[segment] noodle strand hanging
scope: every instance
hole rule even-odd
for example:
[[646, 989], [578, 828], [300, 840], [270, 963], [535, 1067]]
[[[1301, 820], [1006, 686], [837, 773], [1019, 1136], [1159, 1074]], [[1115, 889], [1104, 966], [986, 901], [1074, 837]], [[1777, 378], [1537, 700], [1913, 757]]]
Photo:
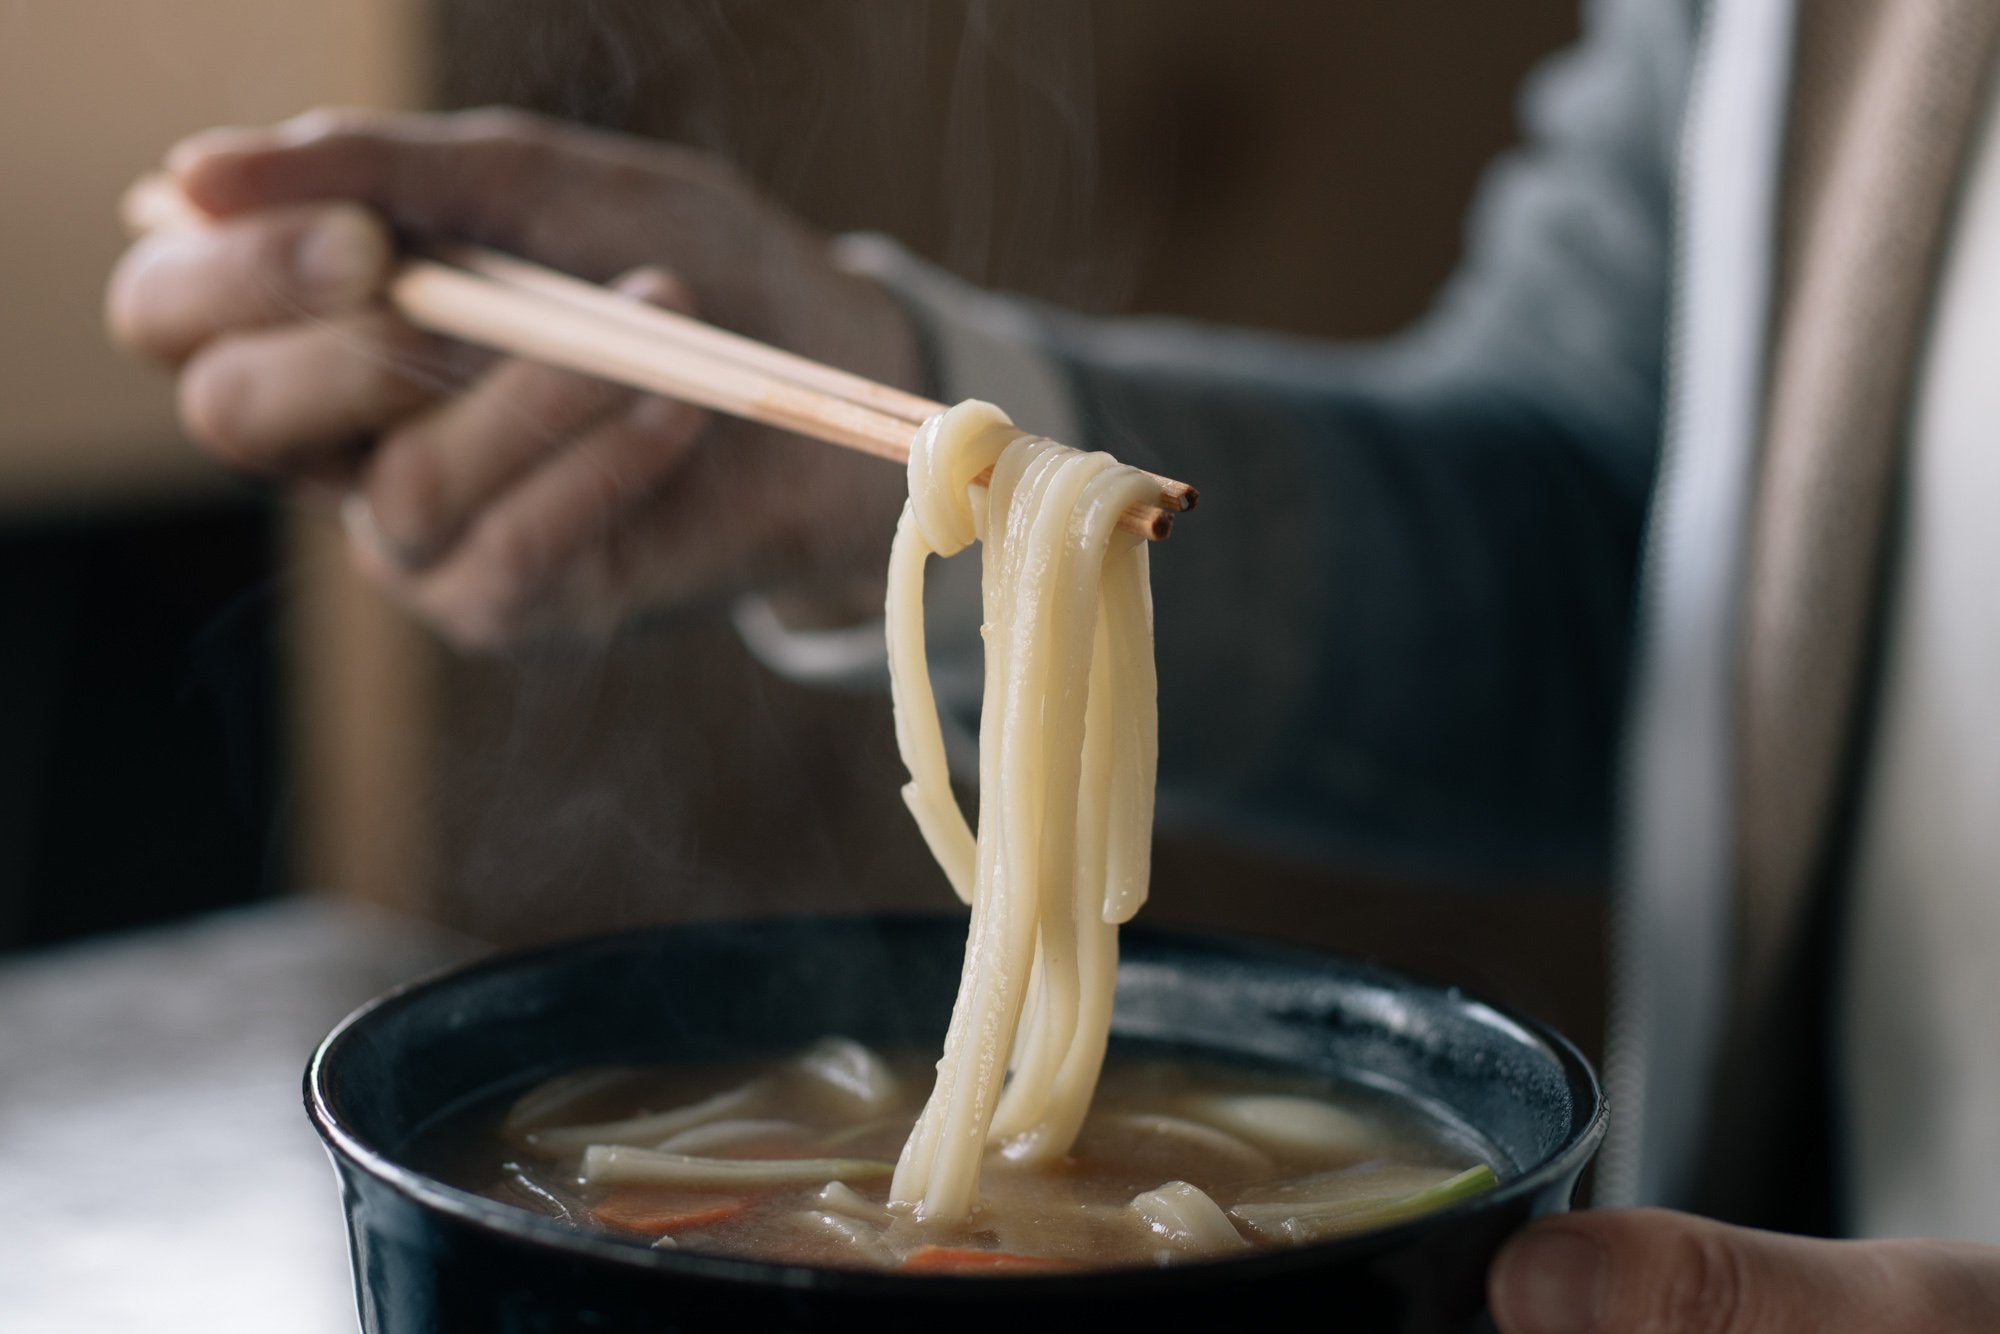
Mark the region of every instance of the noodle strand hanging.
[[[1157, 494], [1154, 479], [1103, 454], [1086, 454], [1022, 433], [989, 404], [966, 401], [925, 423], [910, 451], [910, 492], [890, 560], [887, 629], [898, 742], [911, 776], [903, 797], [954, 890], [973, 907], [965, 961], [936, 1086], [901, 1155], [890, 1196], [932, 1218], [963, 1217], [975, 1202], [981, 1158], [990, 1142], [1018, 1161], [1043, 1162], [1065, 1154], [1081, 1126], [1106, 1051], [1117, 962], [1117, 925], [1138, 910], [1148, 881], [1157, 724], [1146, 544], [1115, 528], [1122, 511]], [[969, 828], [952, 792], [924, 649], [922, 596], [925, 559], [956, 554], [976, 539], [986, 542], [982, 580], [986, 674], [980, 726], [978, 834]], [[986, 488], [971, 482], [991, 467]]]

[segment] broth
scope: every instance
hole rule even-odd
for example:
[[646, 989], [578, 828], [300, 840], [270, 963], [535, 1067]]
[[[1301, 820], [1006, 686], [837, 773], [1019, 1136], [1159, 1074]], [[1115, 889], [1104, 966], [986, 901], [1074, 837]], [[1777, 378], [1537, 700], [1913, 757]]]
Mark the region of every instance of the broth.
[[827, 1038], [789, 1059], [704, 1066], [592, 1068], [557, 1077], [510, 1101], [496, 1100], [441, 1121], [419, 1137], [411, 1156], [430, 1175], [495, 1200], [647, 1245], [779, 1263], [937, 1273], [1007, 1273], [1158, 1265], [1235, 1255], [1257, 1247], [1325, 1240], [1400, 1222], [1490, 1188], [1498, 1158], [1460, 1129], [1389, 1095], [1356, 1086], [1331, 1086], [1263, 1070], [1114, 1053], [1071, 1153], [1053, 1165], [1028, 1166], [1011, 1161], [1005, 1142], [986, 1150], [978, 1205], [966, 1218], [930, 1219], [887, 1203], [892, 1168], [935, 1077], [929, 1061], [913, 1055], [884, 1058], [845, 1038]]

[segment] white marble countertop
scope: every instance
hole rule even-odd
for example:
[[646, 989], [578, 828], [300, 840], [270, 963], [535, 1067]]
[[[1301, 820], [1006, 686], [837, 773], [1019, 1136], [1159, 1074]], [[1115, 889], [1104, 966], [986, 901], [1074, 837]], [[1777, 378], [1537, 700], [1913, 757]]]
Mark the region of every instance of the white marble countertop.
[[470, 951], [417, 926], [316, 900], [289, 900], [129, 936], [21, 955], [0, 961], [0, 1299], [0, 1328], [44, 1334], [344, 1334], [357, 1328], [334, 1174], [301, 1108], [301, 1075], [309, 1053], [331, 1026], [367, 997]]

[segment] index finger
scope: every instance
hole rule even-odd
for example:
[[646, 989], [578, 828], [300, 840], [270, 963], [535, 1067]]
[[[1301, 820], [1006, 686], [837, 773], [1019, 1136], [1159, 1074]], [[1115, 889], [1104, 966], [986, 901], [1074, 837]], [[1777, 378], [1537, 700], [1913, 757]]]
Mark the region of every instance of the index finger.
[[349, 198], [375, 207], [399, 227], [516, 248], [537, 210], [533, 202], [554, 199], [558, 176], [581, 155], [616, 155], [616, 149], [574, 129], [565, 132], [559, 147], [550, 124], [525, 113], [501, 110], [432, 115], [341, 110], [312, 112], [266, 129], [228, 129], [205, 132], [179, 144], [169, 156], [169, 169], [189, 199], [208, 213], [225, 216], [253, 209], [332, 198]]

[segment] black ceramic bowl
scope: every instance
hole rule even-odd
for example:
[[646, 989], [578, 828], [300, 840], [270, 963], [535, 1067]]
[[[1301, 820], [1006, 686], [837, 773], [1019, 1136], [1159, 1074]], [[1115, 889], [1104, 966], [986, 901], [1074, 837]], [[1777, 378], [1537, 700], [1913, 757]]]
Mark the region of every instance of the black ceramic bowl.
[[1114, 1043], [1275, 1064], [1394, 1089], [1475, 1129], [1502, 1158], [1500, 1188], [1421, 1220], [1365, 1236], [1190, 1266], [996, 1279], [813, 1269], [652, 1250], [573, 1230], [426, 1178], [404, 1160], [412, 1137], [443, 1113], [582, 1064], [781, 1053], [833, 1032], [886, 1048], [939, 1046], [958, 979], [963, 919], [840, 917], [684, 926], [599, 938], [488, 962], [397, 991], [352, 1015], [323, 1044], [306, 1073], [307, 1108], [332, 1154], [344, 1195], [361, 1321], [368, 1334], [451, 1334], [456, 1331], [846, 1330], [873, 1318], [884, 1328], [1065, 1328], [1164, 1319], [1163, 1329], [1297, 1312], [1340, 1330], [1457, 1331], [1484, 1329], [1484, 1272], [1501, 1241], [1530, 1216], [1564, 1209], [1604, 1130], [1604, 1103], [1588, 1063], [1556, 1032], [1449, 989], [1423, 985], [1368, 966], [1280, 946], [1135, 928], [1124, 932]]

